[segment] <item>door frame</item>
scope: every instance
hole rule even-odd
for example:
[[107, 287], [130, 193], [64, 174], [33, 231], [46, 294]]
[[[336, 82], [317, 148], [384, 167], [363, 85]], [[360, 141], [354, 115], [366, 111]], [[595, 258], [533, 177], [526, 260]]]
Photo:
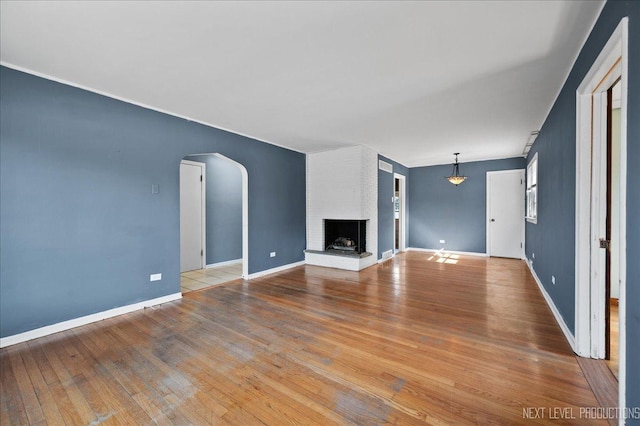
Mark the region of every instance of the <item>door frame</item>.
[[[407, 229], [406, 210], [406, 176], [394, 172], [393, 177], [393, 187], [394, 201], [395, 199], [395, 180], [399, 179], [400, 206], [399, 210], [400, 222], [400, 230], [403, 231], [399, 233], [399, 245], [398, 252], [403, 252], [407, 250], [406, 239]], [[395, 252], [395, 234], [396, 230], [395, 219], [395, 205], [394, 207], [394, 218], [393, 222], [394, 230], [394, 254]]]
[[[605, 300], [606, 291], [604, 250], [599, 248], [599, 239], [605, 235], [606, 228], [607, 132], [607, 91], [620, 77], [621, 91], [620, 184], [620, 206], [626, 206], [627, 183], [627, 99], [628, 53], [628, 18], [624, 17], [621, 21], [589, 70], [576, 92], [576, 200], [575, 317], [575, 331], [576, 353], [581, 357], [604, 358], [605, 354]], [[619, 220], [620, 226], [620, 243], [619, 354], [619, 407], [624, 408], [626, 402], [626, 210], [621, 207]]]
[[[201, 233], [202, 231], [201, 240], [201, 269], [204, 269], [206, 266], [206, 164], [204, 163], [188, 160], [182, 159], [179, 166], [186, 165], [200, 167], [202, 179], [201, 184]], [[180, 185], [181, 188], [181, 182]]]
[[[519, 171], [521, 178], [521, 185], [524, 185], [524, 180], [526, 177], [526, 169], [508, 169], [510, 170], [490, 171], [486, 171], [486, 217], [485, 221], [486, 231], [486, 248], [485, 248], [487, 256], [491, 256], [490, 221], [490, 206], [491, 199], [490, 180], [490, 176], [494, 174], [514, 173]], [[526, 259], [525, 250], [525, 209], [524, 211], [526, 201], [525, 196], [524, 186], [522, 188], [522, 207], [521, 236], [521, 246], [520, 259]]]
[[242, 269], [243, 267], [242, 276], [243, 279], [248, 279], [249, 275], [249, 228], [248, 221], [249, 223], [248, 186], [248, 173], [246, 168], [240, 163], [219, 153], [211, 153], [215, 156], [230, 162], [240, 169], [242, 177]]

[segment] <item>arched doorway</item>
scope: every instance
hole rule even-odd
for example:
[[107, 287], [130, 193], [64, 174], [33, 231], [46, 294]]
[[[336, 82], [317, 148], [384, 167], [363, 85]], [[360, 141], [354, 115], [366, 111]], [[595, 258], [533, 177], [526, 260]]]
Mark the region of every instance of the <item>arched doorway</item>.
[[183, 293], [194, 290], [248, 276], [248, 173], [243, 165], [219, 153], [205, 153], [185, 156], [180, 165], [180, 223], [181, 281]]

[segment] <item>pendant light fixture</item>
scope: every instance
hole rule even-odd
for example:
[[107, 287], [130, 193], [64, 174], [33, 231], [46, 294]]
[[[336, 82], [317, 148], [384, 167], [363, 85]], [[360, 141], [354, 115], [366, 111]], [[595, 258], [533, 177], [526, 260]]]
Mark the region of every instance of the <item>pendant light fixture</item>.
[[458, 156], [460, 153], [454, 153], [455, 157], [455, 163], [453, 163], [453, 170], [451, 175], [444, 178], [446, 179], [451, 183], [457, 186], [463, 182], [467, 179], [467, 176], [464, 176], [460, 175], [459, 169]]

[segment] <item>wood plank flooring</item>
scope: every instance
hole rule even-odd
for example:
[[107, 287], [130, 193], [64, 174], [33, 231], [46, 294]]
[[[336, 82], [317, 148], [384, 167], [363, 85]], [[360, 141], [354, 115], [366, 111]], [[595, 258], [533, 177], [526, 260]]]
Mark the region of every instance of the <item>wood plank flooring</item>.
[[[618, 406], [618, 382], [604, 360], [600, 359], [592, 359], [579, 357], [575, 357], [582, 370], [585, 377], [591, 388], [600, 406], [614, 408]], [[618, 425], [618, 419], [614, 418], [609, 420], [610, 425]]]
[[[452, 256], [444, 259], [427, 253], [409, 252], [359, 273], [307, 266], [249, 281], [238, 281], [186, 294], [182, 300], [114, 318], [0, 350], [0, 424], [28, 424], [234, 424], [238, 425], [329, 424], [599, 424], [580, 418], [580, 407], [599, 406], [576, 360], [523, 262], [516, 260]], [[552, 419], [555, 406], [576, 418]]]
[[618, 299], [610, 299], [610, 319], [609, 317], [610, 325], [610, 359], [606, 361], [609, 368], [614, 376], [619, 380], [619, 310]]

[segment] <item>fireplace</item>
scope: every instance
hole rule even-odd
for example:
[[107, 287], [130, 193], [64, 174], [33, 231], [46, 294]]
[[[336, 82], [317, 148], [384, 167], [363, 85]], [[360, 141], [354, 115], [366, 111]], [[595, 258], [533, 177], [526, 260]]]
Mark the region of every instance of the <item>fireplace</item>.
[[305, 252], [305, 262], [310, 265], [353, 271], [359, 271], [376, 264], [378, 259], [378, 153], [368, 147], [360, 146], [353, 146], [329, 151], [325, 151], [307, 154], [306, 171], [306, 180], [307, 244]]
[[324, 243], [325, 251], [346, 254], [361, 254], [366, 252], [366, 224], [367, 220], [346, 220], [324, 219]]

